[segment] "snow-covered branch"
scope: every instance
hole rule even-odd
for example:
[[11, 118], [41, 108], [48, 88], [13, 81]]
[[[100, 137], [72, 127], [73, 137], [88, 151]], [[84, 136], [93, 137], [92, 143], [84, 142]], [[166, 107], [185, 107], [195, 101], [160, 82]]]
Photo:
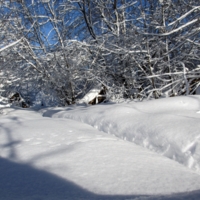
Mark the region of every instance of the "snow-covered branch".
[[22, 38], [18, 40], [0, 49], [0, 53], [1, 52], [11, 47], [16, 45], [20, 42], [21, 42], [23, 38]]

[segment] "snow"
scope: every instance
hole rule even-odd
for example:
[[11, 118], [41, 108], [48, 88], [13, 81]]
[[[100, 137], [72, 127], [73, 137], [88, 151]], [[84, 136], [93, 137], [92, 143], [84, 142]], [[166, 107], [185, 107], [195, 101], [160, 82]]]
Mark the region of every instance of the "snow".
[[81, 99], [79, 101], [80, 104], [84, 103], [87, 104], [91, 101], [97, 97], [100, 91], [100, 89], [94, 88], [92, 89]]
[[116, 104], [102, 104], [94, 106], [73, 106], [42, 109], [38, 112], [30, 109], [21, 109], [13, 107], [3, 109], [3, 115], [0, 116], [0, 200], [11, 200], [15, 199], [25, 200], [46, 199], [51, 200], [78, 199], [111, 199], [132, 200], [145, 199], [150, 200], [171, 199], [199, 199], [200, 193], [200, 141], [199, 126], [200, 96], [188, 96], [142, 102], [127, 102]]
[[8, 99], [4, 97], [1, 97], [0, 95], [0, 114], [3, 114], [3, 108], [10, 107], [10, 104], [8, 103]]
[[57, 118], [68, 118], [83, 122], [92, 126], [101, 131], [117, 136], [117, 137], [137, 144], [167, 157], [175, 160], [188, 167], [193, 169], [197, 172], [200, 172], [200, 157], [199, 153], [200, 147], [200, 135], [199, 131], [200, 127], [199, 120], [200, 116], [197, 111], [200, 109], [200, 100], [199, 96], [192, 96], [188, 97], [179, 97], [139, 103], [132, 102], [128, 103], [113, 105], [102, 105], [88, 108], [86, 113], [84, 107], [80, 108], [76, 107], [69, 109], [71, 110], [65, 109], [61, 110], [53, 114], [47, 110], [43, 111], [45, 116], [49, 116]]
[[7, 49], [8, 48], [9, 48], [19, 43], [19, 41], [20, 43], [23, 38], [20, 39], [4, 47], [0, 48], [0, 52], [1, 52]]

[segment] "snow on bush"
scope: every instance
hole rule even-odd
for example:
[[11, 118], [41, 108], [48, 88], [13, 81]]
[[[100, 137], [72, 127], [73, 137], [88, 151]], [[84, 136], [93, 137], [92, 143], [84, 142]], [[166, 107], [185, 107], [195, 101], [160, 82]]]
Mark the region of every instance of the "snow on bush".
[[0, 96], [0, 108], [9, 107], [10, 105], [8, 102], [8, 98], [7, 98]]

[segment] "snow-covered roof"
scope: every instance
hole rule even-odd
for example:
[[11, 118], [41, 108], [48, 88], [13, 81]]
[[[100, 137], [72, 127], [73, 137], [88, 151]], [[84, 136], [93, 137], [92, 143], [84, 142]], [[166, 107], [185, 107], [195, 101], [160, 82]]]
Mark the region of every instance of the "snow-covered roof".
[[86, 103], [87, 104], [91, 101], [97, 97], [100, 92], [100, 89], [94, 88], [96, 89], [91, 89], [83, 98], [79, 100], [79, 103]]

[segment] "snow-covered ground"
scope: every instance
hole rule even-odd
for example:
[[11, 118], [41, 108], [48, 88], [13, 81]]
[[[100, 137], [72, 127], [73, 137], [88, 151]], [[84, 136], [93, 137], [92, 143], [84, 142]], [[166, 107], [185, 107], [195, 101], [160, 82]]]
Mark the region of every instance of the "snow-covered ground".
[[71, 106], [63, 108], [47, 108], [37, 111], [29, 109], [1, 108], [0, 123], [0, 200], [57, 200], [74, 199], [81, 200], [106, 199], [135, 200], [142, 199], [161, 200], [200, 199], [200, 100], [200, 96], [188, 96], [142, 102], [127, 102], [116, 104], [102, 104], [94, 106]]

